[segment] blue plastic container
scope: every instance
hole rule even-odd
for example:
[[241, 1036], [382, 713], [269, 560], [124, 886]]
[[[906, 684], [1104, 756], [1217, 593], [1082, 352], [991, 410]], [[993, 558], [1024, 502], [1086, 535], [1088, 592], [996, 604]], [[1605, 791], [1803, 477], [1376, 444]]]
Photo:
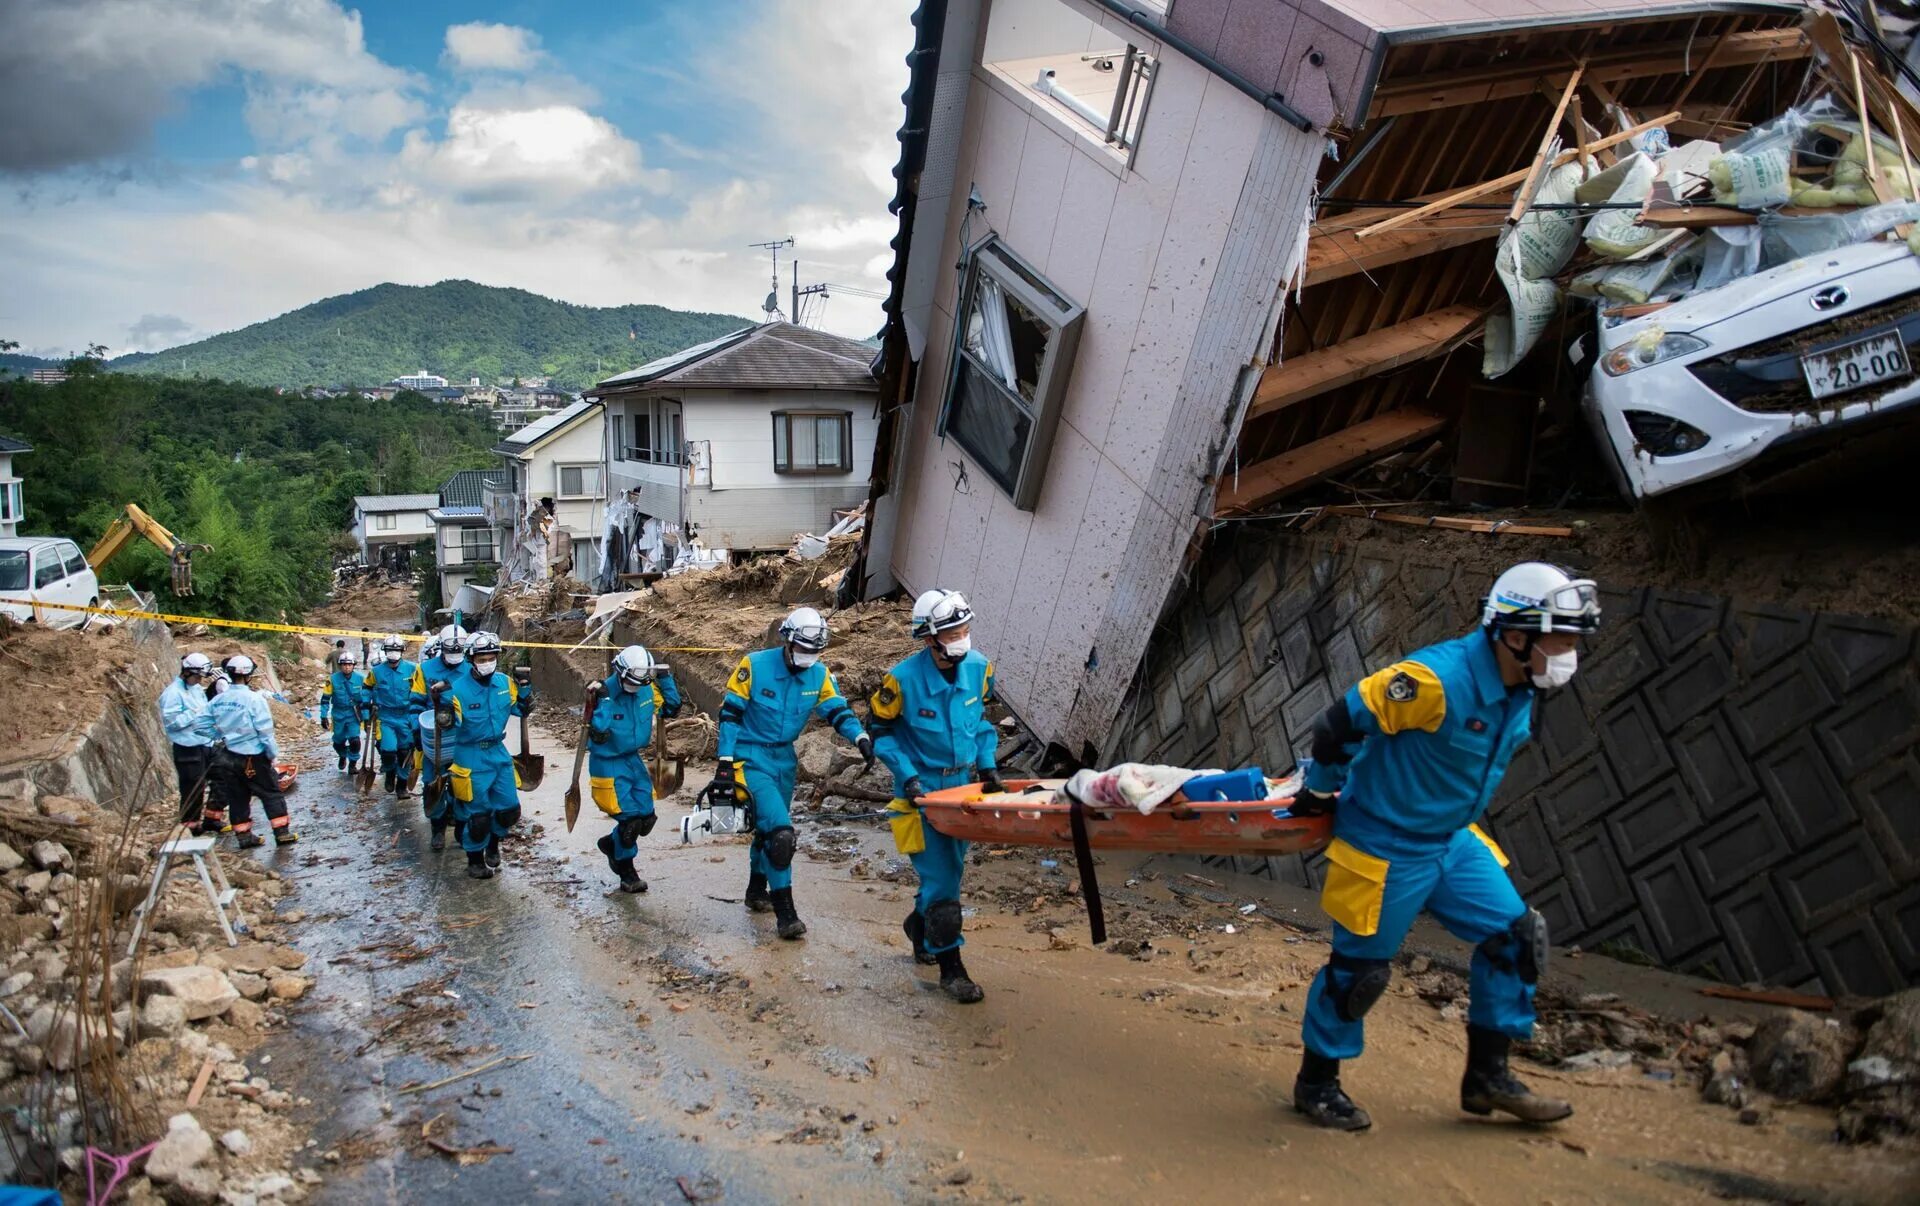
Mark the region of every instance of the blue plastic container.
[[1267, 798], [1267, 787], [1262, 770], [1258, 766], [1223, 773], [1197, 776], [1186, 781], [1181, 789], [1189, 801], [1261, 801]]

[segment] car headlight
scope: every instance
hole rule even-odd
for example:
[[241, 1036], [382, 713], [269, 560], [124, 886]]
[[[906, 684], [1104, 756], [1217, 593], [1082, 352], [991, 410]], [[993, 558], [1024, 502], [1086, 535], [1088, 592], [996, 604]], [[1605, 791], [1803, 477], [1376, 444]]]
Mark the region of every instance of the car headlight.
[[1604, 371], [1611, 376], [1619, 376], [1681, 356], [1704, 350], [1709, 346], [1707, 342], [1692, 335], [1656, 330], [1648, 331], [1607, 352], [1600, 361]]

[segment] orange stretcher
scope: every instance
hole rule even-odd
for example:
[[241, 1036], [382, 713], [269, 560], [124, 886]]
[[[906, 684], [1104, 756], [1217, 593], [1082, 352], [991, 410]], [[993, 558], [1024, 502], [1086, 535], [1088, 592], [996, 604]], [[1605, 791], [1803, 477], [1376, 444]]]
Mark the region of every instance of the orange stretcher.
[[[1288, 810], [1291, 799], [1256, 801], [1189, 801], [1179, 792], [1146, 816], [1133, 809], [1109, 809], [1081, 806], [1088, 846], [1100, 849], [1223, 855], [1259, 855], [1315, 852], [1331, 841], [1332, 816], [1295, 817]], [[926, 822], [948, 838], [989, 843], [1073, 847], [1072, 804], [1062, 790], [1066, 780], [1006, 780], [1006, 792], [986, 796], [978, 783], [934, 791], [918, 799]]]

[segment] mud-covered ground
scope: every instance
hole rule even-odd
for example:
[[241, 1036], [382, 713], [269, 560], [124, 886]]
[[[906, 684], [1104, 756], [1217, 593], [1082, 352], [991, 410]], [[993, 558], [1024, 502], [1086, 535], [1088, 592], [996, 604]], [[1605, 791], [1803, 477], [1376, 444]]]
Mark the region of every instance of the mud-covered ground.
[[[1312, 902], [1183, 862], [1107, 860], [1102, 869], [1114, 941], [1091, 948], [1064, 851], [980, 849], [970, 874], [969, 966], [989, 994], [980, 1006], [955, 1007], [908, 957], [899, 922], [910, 906], [914, 877], [876, 826], [804, 815], [795, 894], [812, 932], [788, 944], [739, 906], [747, 851], [737, 838], [681, 844], [676, 826], [706, 768], [694, 766], [640, 856], [648, 894], [622, 896], [592, 842], [608, 827], [590, 805], [571, 835], [560, 820], [570, 752], [536, 730], [548, 777], [527, 799], [528, 838], [511, 844], [498, 880], [469, 881], [458, 847], [433, 855], [417, 801], [357, 800], [312, 742], [299, 796], [303, 843], [271, 859], [291, 878], [317, 985], [291, 1030], [270, 1044], [277, 1081], [297, 1084], [332, 1170], [317, 1197], [327, 1201], [610, 1201], [1246, 1200], [1506, 1202], [1911, 1201], [1920, 1163], [1911, 1147], [1847, 1148], [1831, 1141], [1831, 1111], [1768, 1106], [1757, 1126], [1704, 1101], [1685, 1069], [1643, 1061], [1613, 1069], [1518, 1068], [1530, 1080], [1577, 1103], [1574, 1121], [1549, 1132], [1467, 1118], [1454, 1107], [1465, 1036], [1432, 989], [1437, 973], [1404, 975], [1369, 1019], [1371, 1049], [1346, 1078], [1377, 1124], [1362, 1137], [1315, 1131], [1287, 1108], [1305, 987], [1326, 954]], [[1705, 1015], [1685, 982], [1578, 959], [1575, 995], [1605, 986]]]

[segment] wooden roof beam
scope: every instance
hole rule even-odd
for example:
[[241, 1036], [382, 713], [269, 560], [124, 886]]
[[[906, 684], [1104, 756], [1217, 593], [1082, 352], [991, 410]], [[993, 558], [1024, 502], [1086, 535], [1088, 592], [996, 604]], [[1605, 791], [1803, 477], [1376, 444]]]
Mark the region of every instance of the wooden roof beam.
[[1445, 353], [1479, 326], [1484, 314], [1482, 307], [1463, 304], [1446, 307], [1407, 321], [1374, 330], [1331, 346], [1298, 355], [1265, 369], [1246, 416], [1250, 420], [1277, 412], [1337, 388]]
[[1236, 475], [1223, 473], [1216, 497], [1216, 512], [1222, 514], [1250, 512], [1329, 476], [1357, 466], [1439, 433], [1448, 421], [1443, 417], [1417, 407], [1403, 407], [1249, 466]]
[[[1395, 115], [1430, 111], [1528, 95], [1544, 86], [1562, 90], [1575, 70], [1565, 63], [1537, 62], [1512, 66], [1435, 73], [1384, 83], [1376, 89], [1367, 120], [1372, 121]], [[1690, 66], [1701, 62], [1700, 46], [1682, 40], [1645, 47], [1632, 47], [1590, 57], [1582, 80], [1586, 83], [1613, 84], [1629, 80], [1687, 73]], [[1713, 70], [1801, 58], [1811, 51], [1798, 26], [1728, 34], [1712, 46]]]
[[1305, 286], [1309, 287], [1468, 244], [1493, 239], [1503, 228], [1498, 215], [1482, 211], [1455, 211], [1438, 216], [1415, 227], [1398, 229], [1362, 240], [1348, 223], [1364, 219], [1368, 225], [1405, 212], [1398, 209], [1355, 210], [1334, 220], [1343, 228], [1329, 229], [1320, 226], [1309, 242]]

